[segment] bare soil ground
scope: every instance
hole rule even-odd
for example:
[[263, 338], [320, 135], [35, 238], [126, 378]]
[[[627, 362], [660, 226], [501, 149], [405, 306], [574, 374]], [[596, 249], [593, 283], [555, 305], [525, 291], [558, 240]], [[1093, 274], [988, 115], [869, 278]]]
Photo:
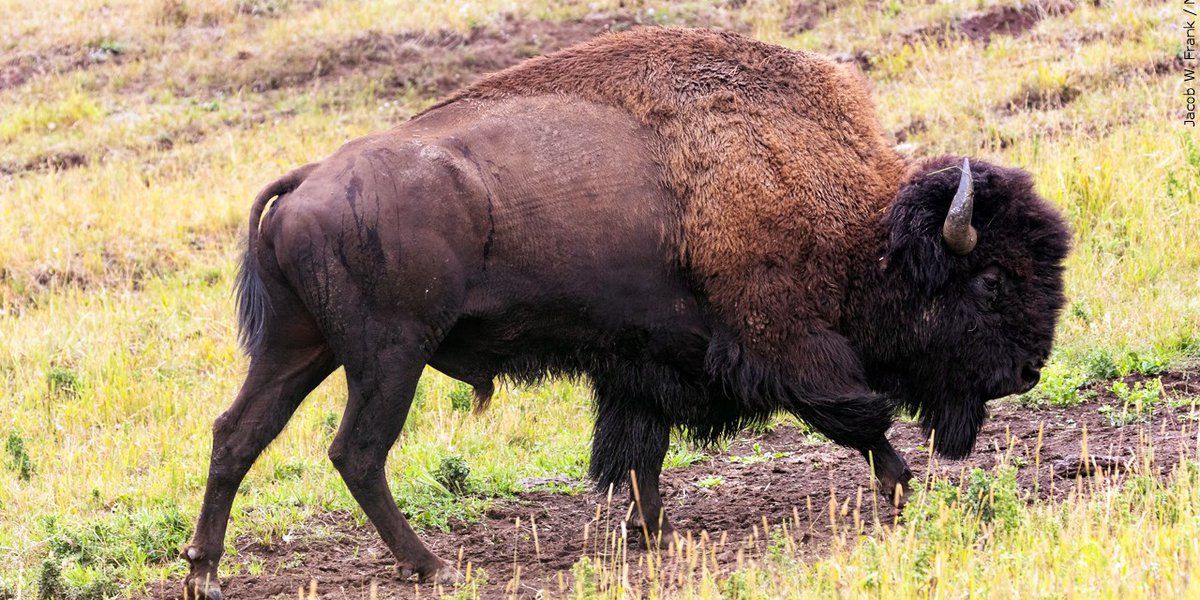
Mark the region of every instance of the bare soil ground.
[[1036, 0], [1014, 6], [999, 6], [967, 15], [966, 17], [939, 25], [922, 28], [909, 34], [911, 38], [928, 37], [938, 40], [946, 40], [963, 36], [973, 42], [987, 44], [996, 36], [1020, 36], [1026, 34], [1039, 22], [1049, 16], [1059, 16], [1072, 12], [1077, 7], [1073, 0]]
[[[796, 427], [780, 426], [769, 432], [739, 438], [727, 450], [687, 467], [669, 471], [663, 475], [664, 495], [676, 528], [698, 541], [703, 535], [715, 546], [718, 568], [732, 570], [740, 560], [765, 553], [764, 525], [782, 531], [810, 557], [823, 555], [839, 532], [877, 531], [895, 522], [898, 512], [868, 489], [868, 467], [858, 453], [813, 439]], [[1145, 473], [1145, 458], [1154, 474], [1167, 476], [1183, 456], [1197, 455], [1195, 406], [1166, 401], [1200, 397], [1200, 370], [1161, 373], [1164, 401], [1147, 421], [1115, 427], [1099, 409], [1104, 406], [1122, 407], [1106, 382], [1093, 385], [1088, 399], [1076, 406], [1061, 408], [1025, 408], [1014, 402], [998, 403], [980, 437], [973, 455], [957, 462], [931, 458], [916, 423], [898, 422], [889, 436], [911, 465], [918, 480], [933, 474], [957, 480], [974, 467], [989, 469], [1002, 462], [1018, 467], [1018, 482], [1029, 501], [1086, 493], [1102, 478], [1121, 478], [1130, 468]], [[422, 538], [443, 558], [486, 571], [489, 583], [481, 590], [482, 597], [533, 597], [542, 590], [552, 596], [571, 588], [571, 568], [581, 557], [611, 554], [613, 536], [625, 514], [624, 494], [611, 502], [594, 494], [574, 496], [532, 490], [497, 502], [480, 523], [455, 523], [450, 532], [426, 532]], [[222, 583], [228, 598], [292, 597], [315, 582], [323, 598], [368, 598], [374, 585], [380, 598], [437, 596], [437, 589], [397, 580], [391, 556], [370, 526], [356, 526], [347, 514], [325, 514], [314, 519], [305, 530], [324, 532], [318, 536], [299, 531], [291, 541], [270, 546], [244, 541], [238, 544], [240, 556], [260, 558], [265, 565], [262, 576], [237, 575]], [[167, 581], [151, 593], [152, 598], [178, 597], [179, 581]], [[636, 581], [644, 551], [634, 548], [626, 555]], [[668, 550], [664, 569], [669, 576], [675, 553]], [[1135, 375], [1124, 379], [1130, 386], [1147, 378]], [[1080, 459], [1085, 442], [1088, 460]], [[519, 567], [519, 584], [512, 581]]]

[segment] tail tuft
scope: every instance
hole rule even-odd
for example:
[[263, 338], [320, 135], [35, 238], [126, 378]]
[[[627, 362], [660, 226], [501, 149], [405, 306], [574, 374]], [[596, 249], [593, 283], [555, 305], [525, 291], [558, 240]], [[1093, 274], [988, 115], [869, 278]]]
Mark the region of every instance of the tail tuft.
[[267, 315], [271, 308], [269, 295], [256, 267], [256, 260], [248, 242], [235, 281], [238, 327], [238, 341], [243, 350], [248, 354], [253, 354], [261, 344], [264, 337]]
[[249, 227], [241, 264], [236, 279], [235, 288], [238, 316], [238, 340], [245, 352], [253, 355], [265, 339], [268, 314], [271, 308], [269, 295], [261, 275], [257, 261], [258, 243], [263, 216], [269, 202], [296, 189], [319, 164], [311, 163], [288, 173], [270, 184], [258, 194], [251, 208], [249, 219]]

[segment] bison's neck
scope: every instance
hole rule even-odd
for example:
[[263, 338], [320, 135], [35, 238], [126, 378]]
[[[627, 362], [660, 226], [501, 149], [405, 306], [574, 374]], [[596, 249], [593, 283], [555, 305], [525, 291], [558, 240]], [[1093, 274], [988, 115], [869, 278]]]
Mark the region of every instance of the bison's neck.
[[906, 359], [917, 351], [916, 340], [909, 335], [912, 312], [904, 307], [913, 301], [906, 292], [909, 286], [901, 280], [895, 269], [889, 270], [886, 262], [889, 234], [883, 222], [885, 211], [880, 211], [869, 225], [869, 232], [856, 255], [849, 275], [841, 312], [840, 330], [851, 342], [862, 360], [873, 388], [892, 388]]

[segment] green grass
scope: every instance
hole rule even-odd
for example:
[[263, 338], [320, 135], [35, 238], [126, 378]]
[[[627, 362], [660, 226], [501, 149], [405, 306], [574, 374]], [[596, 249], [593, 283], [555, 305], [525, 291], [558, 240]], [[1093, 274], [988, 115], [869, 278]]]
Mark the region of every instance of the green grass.
[[[259, 187], [292, 167], [327, 155], [348, 139], [392, 126], [433, 99], [385, 87], [377, 70], [285, 89], [256, 92], [249, 83], [280, 69], [303, 69], [366, 31], [457, 30], [493, 23], [502, 9], [524, 18], [559, 20], [618, 8], [618, 2], [482, 2], [223, 0], [217, 2], [101, 0], [0, 0], [0, 52], [6, 60], [29, 52], [63, 64], [95, 52], [85, 68], [63, 68], [0, 92], [0, 165], [22, 165], [70, 152], [88, 157], [85, 165], [70, 170], [0, 175], [0, 596], [52, 593], [83, 598], [137, 590], [184, 567], [172, 555], [190, 531], [204, 483], [212, 420], [231, 402], [246, 366], [234, 343], [231, 281], [247, 207]], [[644, 21], [672, 23], [703, 10], [734, 11], [763, 40], [825, 52], [867, 53], [877, 107], [888, 132], [906, 130], [914, 154], [964, 153], [1031, 170], [1042, 193], [1065, 212], [1077, 237], [1067, 270], [1068, 305], [1043, 385], [1020, 401], [1033, 405], [1071, 405], [1096, 380], [1135, 373], [1152, 375], [1200, 355], [1200, 143], [1176, 123], [1178, 72], [1152, 74], [1151, 65], [1178, 52], [1177, 6], [1126, 0], [1083, 2], [1070, 14], [1043, 20], [1030, 35], [980, 44], [912, 38], [904, 33], [950, 22], [965, 10], [961, 3], [847, 1], [813, 29], [790, 37], [781, 30], [788, 3], [754, 0], [739, 8], [648, 1], [636, 3]], [[779, 561], [723, 574], [698, 570], [681, 587], [683, 596], [848, 595], [1194, 595], [1197, 489], [1193, 473], [1162, 483], [1148, 478], [1085, 500], [1020, 506], [1011, 530], [978, 516], [980, 490], [1007, 490], [1004, 473], [972, 474], [958, 496], [932, 482], [921, 512], [895, 532], [845, 540], [826, 560], [807, 560], [777, 537]], [[523, 477], [585, 478], [591, 418], [588, 390], [575, 381], [499, 390], [483, 419], [470, 414], [471, 390], [430, 370], [388, 471], [397, 500], [421, 528], [446, 528], [452, 519], [477, 519], [492, 498], [513, 495]], [[233, 539], [277, 540], [314, 513], [339, 510], [363, 519], [325, 456], [344, 403], [344, 384], [337, 374], [316, 391], [252, 471], [235, 503], [225, 574], [262, 568], [236, 554]], [[604, 579], [612, 564], [577, 564], [585, 594], [612, 595]], [[706, 455], [675, 440], [666, 466], [686, 466]], [[1114, 414], [1140, 416], [1135, 395], [1154, 393], [1134, 386]], [[967, 3], [972, 11], [1013, 2], [985, 0]]]

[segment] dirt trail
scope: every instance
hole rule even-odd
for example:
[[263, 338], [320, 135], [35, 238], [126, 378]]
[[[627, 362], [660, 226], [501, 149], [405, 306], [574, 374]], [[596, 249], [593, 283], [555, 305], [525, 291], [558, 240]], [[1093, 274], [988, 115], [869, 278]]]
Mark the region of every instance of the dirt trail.
[[[740, 438], [725, 451], [685, 468], [668, 471], [663, 477], [664, 492], [675, 527], [698, 538], [703, 530], [717, 545], [718, 568], [729, 571], [737, 564], [739, 552], [751, 557], [764, 550], [763, 520], [773, 529], [785, 523], [801, 554], [816, 558], [827, 552], [835, 531], [856, 526], [856, 512], [865, 524], [894, 522], [896, 511], [867, 489], [868, 467], [855, 452], [812, 439], [795, 427], [781, 426], [765, 434]], [[975, 453], [963, 461], [930, 460], [917, 425], [898, 422], [889, 436], [920, 479], [932, 473], [956, 479], [973, 467], [989, 469], [1003, 460], [1018, 466], [1018, 483], [1030, 498], [1061, 498], [1090, 486], [1092, 466], [1118, 476], [1149, 448], [1153, 450], [1153, 470], [1165, 477], [1184, 454], [1196, 455], [1196, 428], [1191, 406], [1160, 406], [1149, 421], [1115, 428], [1099, 408], [1120, 405], [1106, 383], [1093, 386], [1094, 396], [1075, 407], [1030, 409], [1011, 402], [999, 403], [981, 434]], [[422, 538], [442, 557], [487, 570], [489, 584], [481, 590], [483, 597], [508, 597], [515, 567], [520, 566], [520, 597], [534, 597], [540, 589], [553, 595], [571, 584], [570, 568], [583, 556], [604, 552], [604, 532], [617, 529], [626, 509], [623, 496], [611, 504], [593, 494], [570, 496], [535, 490], [495, 504], [480, 523], [456, 523], [450, 532], [426, 532]], [[334, 531], [317, 539], [298, 539], [270, 547], [240, 544], [242, 555], [260, 558], [265, 564], [262, 576], [236, 575], [223, 583], [229, 598], [294, 597], [315, 578], [323, 598], [366, 598], [374, 581], [380, 598], [431, 596], [433, 588], [397, 581], [390, 555], [370, 526], [358, 527], [347, 514], [326, 514], [314, 519], [309, 530]], [[1165, 400], [1200, 397], [1200, 371], [1161, 374]], [[151, 598], [178, 597], [179, 581], [162, 582]], [[1091, 463], [1081, 464], [1079, 457], [1085, 429]], [[645, 552], [629, 549], [629, 564], [636, 565]], [[1134, 376], [1125, 379], [1131, 385], [1146, 378]], [[837, 518], [830, 519], [830, 504], [836, 505]]]

